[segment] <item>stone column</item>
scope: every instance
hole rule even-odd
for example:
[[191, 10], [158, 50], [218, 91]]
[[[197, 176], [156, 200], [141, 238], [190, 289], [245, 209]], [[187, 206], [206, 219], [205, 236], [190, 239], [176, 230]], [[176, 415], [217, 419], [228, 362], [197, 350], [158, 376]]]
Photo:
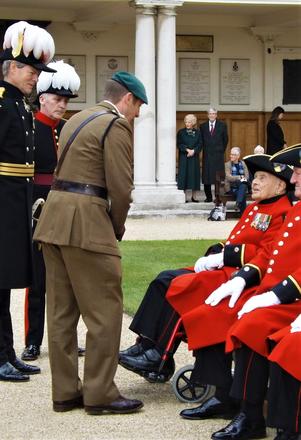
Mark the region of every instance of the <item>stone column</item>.
[[155, 7], [140, 5], [136, 7], [136, 30], [135, 53], [135, 73], [140, 80], [144, 83], [149, 101], [148, 105], [142, 105], [140, 112], [140, 117], [135, 120], [134, 141], [134, 175], [135, 189], [132, 194], [134, 203], [144, 203], [148, 200], [145, 192], [153, 191], [156, 184], [156, 119], [155, 60], [155, 16], [157, 11]]
[[184, 192], [177, 190], [175, 178], [176, 178], [176, 19], [175, 4], [164, 6], [158, 6], [157, 40], [158, 44], [157, 55], [157, 178], [160, 203], [165, 204], [166, 203], [170, 204], [183, 203], [185, 200]]

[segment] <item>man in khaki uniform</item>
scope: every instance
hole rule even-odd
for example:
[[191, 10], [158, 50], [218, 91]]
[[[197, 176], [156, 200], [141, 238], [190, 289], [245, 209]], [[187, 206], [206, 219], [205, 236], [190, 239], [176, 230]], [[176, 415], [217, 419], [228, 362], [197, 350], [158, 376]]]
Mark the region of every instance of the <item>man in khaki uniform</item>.
[[[147, 99], [144, 86], [133, 74], [118, 71], [106, 85], [104, 101], [94, 107], [78, 112], [65, 124], [60, 137], [59, 158], [54, 181], [36, 229], [34, 239], [42, 242], [47, 274], [46, 288], [47, 294], [47, 313], [50, 363], [52, 376], [53, 411], [67, 411], [84, 406], [88, 414], [100, 414], [104, 412], [125, 413], [136, 411], [144, 405], [141, 401], [122, 397], [114, 382], [118, 360], [122, 315], [121, 264], [117, 240], [121, 240], [125, 229], [124, 225], [131, 200], [132, 180], [132, 127], [130, 123], [138, 116], [140, 107]], [[87, 326], [86, 353], [83, 385], [78, 376], [77, 337], [76, 329], [80, 314]]]

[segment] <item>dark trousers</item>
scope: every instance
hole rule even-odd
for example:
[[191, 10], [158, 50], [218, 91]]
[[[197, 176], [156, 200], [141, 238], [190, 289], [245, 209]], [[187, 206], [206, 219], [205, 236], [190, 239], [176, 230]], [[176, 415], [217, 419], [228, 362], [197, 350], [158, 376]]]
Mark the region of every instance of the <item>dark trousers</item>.
[[204, 184], [204, 191], [207, 199], [212, 201], [212, 195], [211, 184]]
[[231, 371], [232, 361], [232, 354], [225, 354], [225, 344], [223, 343], [222, 343], [198, 349], [194, 353], [196, 359], [191, 378], [193, 382], [203, 384], [208, 384], [227, 389], [229, 394], [232, 383], [232, 375]]
[[[46, 273], [45, 265], [42, 251], [39, 243], [33, 242], [33, 277], [32, 286], [26, 290], [25, 313], [25, 342], [26, 346], [31, 345], [31, 344], [40, 346], [42, 342], [44, 332], [45, 312]], [[33, 190], [33, 203], [40, 198], [46, 200], [51, 187], [47, 185], [39, 185], [35, 184]], [[35, 230], [36, 222], [34, 220], [33, 231], [33, 235]]]
[[16, 356], [13, 346], [13, 333], [11, 317], [10, 310], [10, 289], [0, 289], [0, 366], [6, 363], [15, 360]]
[[39, 243], [33, 242], [33, 285], [26, 291], [25, 314], [26, 331], [25, 340], [26, 347], [31, 344], [40, 346], [42, 342], [44, 332], [45, 310], [46, 273], [42, 250]]
[[235, 351], [235, 370], [230, 395], [235, 398], [241, 401], [246, 401], [252, 404], [262, 406], [266, 397], [269, 375], [269, 363], [266, 357], [262, 356], [248, 348], [244, 344], [241, 348]]
[[267, 425], [271, 427], [280, 428], [293, 432], [301, 432], [301, 385], [300, 381], [296, 379], [281, 368], [275, 363], [270, 363], [270, 382], [268, 394], [268, 410]]
[[164, 350], [171, 336], [173, 330], [179, 318], [179, 316], [166, 299], [166, 293], [172, 280], [181, 274], [191, 273], [191, 271], [186, 269], [179, 269], [175, 270], [167, 270], [160, 273], [150, 284], [130, 326], [130, 330], [141, 336], [144, 336], [153, 341], [158, 348]]
[[235, 197], [236, 199], [236, 203], [239, 207], [241, 215], [243, 213], [246, 207], [246, 200], [248, 189], [248, 183], [246, 182], [240, 182], [237, 187], [232, 187], [230, 191]]

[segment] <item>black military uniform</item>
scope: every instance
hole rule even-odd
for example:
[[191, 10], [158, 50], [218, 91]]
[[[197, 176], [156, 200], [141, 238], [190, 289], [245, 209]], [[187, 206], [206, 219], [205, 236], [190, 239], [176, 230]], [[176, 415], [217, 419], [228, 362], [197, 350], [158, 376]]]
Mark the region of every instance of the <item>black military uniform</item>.
[[[31, 92], [35, 85], [40, 71], [55, 72], [55, 70], [47, 68], [47, 64], [53, 56], [55, 51], [53, 39], [47, 31], [24, 21], [20, 21], [9, 26], [4, 36], [3, 50], [0, 54], [0, 62], [6, 63], [3, 69], [5, 81], [0, 81], [0, 201], [1, 209], [0, 228], [0, 381], [25, 381], [30, 380], [28, 374], [40, 373], [40, 368], [26, 364], [17, 358], [13, 346], [13, 335], [10, 311], [10, 288], [23, 288], [30, 285], [32, 281], [32, 264], [31, 211], [34, 168], [34, 126], [32, 114], [25, 100], [24, 95]], [[34, 53], [38, 42], [40, 57], [36, 58]], [[23, 53], [24, 42], [28, 50]]]
[[[35, 154], [35, 170], [32, 202], [34, 203], [38, 198], [46, 199], [50, 190], [53, 179], [53, 173], [57, 163], [57, 157], [58, 139], [62, 128], [66, 120], [59, 120], [51, 119], [40, 111], [35, 114], [35, 143], [36, 147]], [[45, 303], [45, 282], [45, 267], [40, 245], [34, 241], [33, 246], [33, 282], [31, 287], [26, 290], [25, 313], [25, 328], [26, 332], [25, 337], [26, 346], [36, 346], [37, 354], [39, 354], [39, 348], [42, 342], [44, 331]], [[33, 229], [35, 229], [36, 221], [34, 220]]]
[[0, 201], [1, 208], [0, 225], [0, 265], [1, 269], [0, 274], [0, 366], [8, 362], [12, 362], [16, 357], [13, 347], [13, 338], [10, 311], [10, 288], [22, 288], [31, 284], [32, 263], [31, 236], [31, 208], [34, 167], [33, 158], [34, 144], [32, 115], [24, 100], [24, 96], [16, 87], [4, 81], [0, 81]]

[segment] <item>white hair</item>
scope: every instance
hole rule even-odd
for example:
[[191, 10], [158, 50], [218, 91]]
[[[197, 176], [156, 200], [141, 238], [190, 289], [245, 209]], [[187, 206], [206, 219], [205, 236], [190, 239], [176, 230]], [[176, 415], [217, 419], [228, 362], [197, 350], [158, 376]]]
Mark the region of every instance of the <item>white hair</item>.
[[264, 154], [264, 147], [260, 146], [262, 145], [257, 145], [254, 149], [254, 154]]
[[230, 151], [231, 153], [235, 153], [240, 155], [241, 154], [241, 150], [240, 147], [232, 147]]
[[197, 119], [195, 115], [193, 114], [187, 114], [186, 116], [185, 114], [184, 121], [185, 122], [190, 121], [194, 124], [192, 125], [195, 125], [197, 124]]
[[208, 114], [209, 112], [213, 112], [217, 114], [218, 112], [214, 107], [210, 107], [208, 110]]

